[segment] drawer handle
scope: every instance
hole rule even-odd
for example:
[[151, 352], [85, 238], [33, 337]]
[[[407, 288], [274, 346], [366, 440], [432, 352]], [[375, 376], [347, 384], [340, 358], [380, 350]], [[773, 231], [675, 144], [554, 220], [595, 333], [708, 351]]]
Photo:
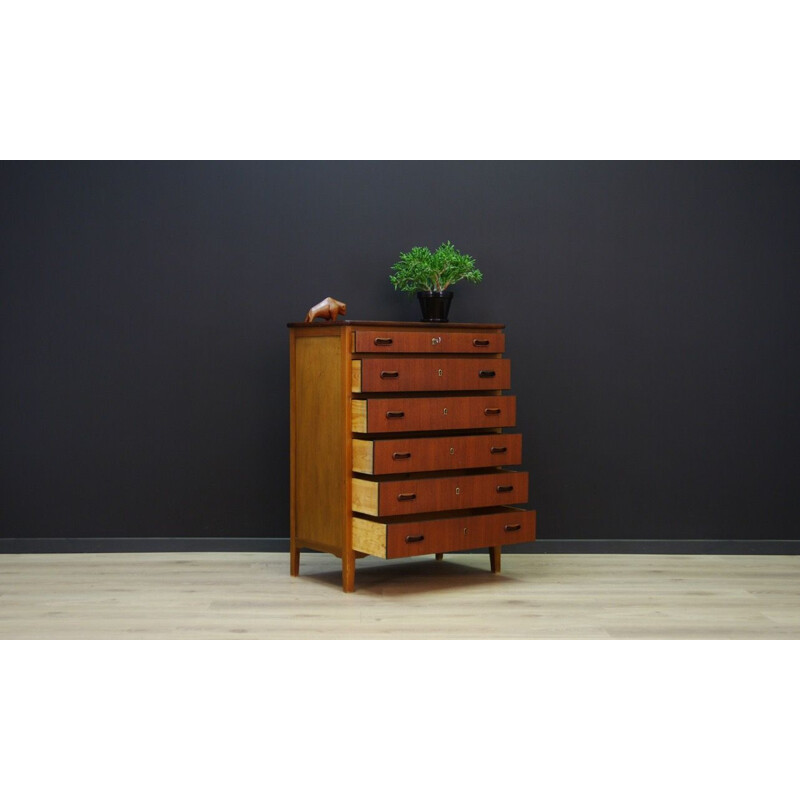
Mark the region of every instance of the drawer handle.
[[484, 414], [488, 416], [498, 415], [501, 413], [501, 409], [496, 407], [492, 408], [485, 408], [484, 410]]
[[504, 529], [506, 532], [510, 532], [519, 530], [522, 526], [521, 527], [521, 523], [517, 523], [513, 524], [508, 524], [504, 525]]
[[490, 449], [490, 453], [494, 454], [498, 454], [507, 452], [507, 447], [503, 446], [492, 446]]
[[420, 542], [424, 540], [424, 535], [416, 535], [412, 536], [405, 536], [405, 542], [408, 543]]
[[493, 378], [496, 374], [494, 370], [479, 370], [479, 378]]
[[486, 347], [490, 345], [490, 340], [486, 339], [473, 339], [473, 346], [478, 347]]
[[377, 346], [389, 346], [393, 344], [393, 338], [383, 338], [379, 337], [374, 339], [374, 344]]
[[400, 493], [397, 497], [398, 501], [412, 501], [416, 499], [416, 493]]
[[395, 378], [399, 378], [399, 372], [395, 371], [381, 371], [380, 376], [381, 379]]
[[498, 485], [495, 490], [499, 493], [511, 492], [514, 488], [513, 485]]
[[406, 414], [402, 411], [386, 411], [386, 419], [397, 418], [403, 418]]
[[393, 460], [398, 460], [407, 459], [411, 457], [411, 452], [395, 452], [391, 455]]

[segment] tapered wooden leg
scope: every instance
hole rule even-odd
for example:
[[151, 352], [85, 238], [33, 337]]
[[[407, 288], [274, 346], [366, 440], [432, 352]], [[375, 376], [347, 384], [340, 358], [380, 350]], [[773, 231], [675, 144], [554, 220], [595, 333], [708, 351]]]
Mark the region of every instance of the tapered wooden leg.
[[435, 559], [438, 561], [443, 560], [444, 553], [436, 553], [435, 555]]
[[297, 577], [299, 573], [300, 548], [295, 545], [294, 541], [290, 541], [290, 575], [293, 577]]
[[348, 551], [350, 552], [345, 551], [342, 555], [342, 583], [344, 592], [354, 592], [355, 570], [355, 554], [353, 550]]
[[500, 573], [501, 569], [501, 546], [494, 546], [489, 548], [490, 564], [492, 573]]

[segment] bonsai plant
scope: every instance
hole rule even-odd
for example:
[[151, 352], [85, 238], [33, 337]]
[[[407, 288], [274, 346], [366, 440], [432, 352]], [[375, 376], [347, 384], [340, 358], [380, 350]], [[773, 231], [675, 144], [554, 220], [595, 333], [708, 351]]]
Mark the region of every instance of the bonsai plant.
[[471, 256], [460, 253], [449, 241], [442, 244], [435, 252], [431, 252], [428, 247], [414, 246], [409, 252], [401, 253], [398, 262], [392, 266], [393, 273], [390, 280], [395, 289], [418, 297], [422, 312], [422, 322], [447, 322], [448, 315], [453, 293], [448, 287], [463, 279], [476, 284], [482, 280], [482, 274], [475, 266], [475, 260]]

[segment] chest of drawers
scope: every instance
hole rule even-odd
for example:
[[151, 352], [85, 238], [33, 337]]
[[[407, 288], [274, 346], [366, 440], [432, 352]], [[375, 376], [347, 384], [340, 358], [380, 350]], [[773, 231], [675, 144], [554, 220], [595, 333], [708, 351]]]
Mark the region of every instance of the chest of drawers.
[[535, 540], [536, 512], [515, 507], [528, 501], [528, 473], [508, 469], [521, 463], [521, 435], [503, 430], [516, 424], [516, 396], [502, 393], [511, 388], [510, 360], [505, 358], [504, 325], [492, 324], [363, 322], [346, 320], [333, 323], [290, 323], [290, 469], [291, 515], [290, 574], [298, 575], [301, 548], [332, 553], [342, 559], [343, 590], [354, 591], [356, 558], [369, 555], [388, 559], [420, 555], [489, 548], [491, 571], [499, 572], [502, 545]]

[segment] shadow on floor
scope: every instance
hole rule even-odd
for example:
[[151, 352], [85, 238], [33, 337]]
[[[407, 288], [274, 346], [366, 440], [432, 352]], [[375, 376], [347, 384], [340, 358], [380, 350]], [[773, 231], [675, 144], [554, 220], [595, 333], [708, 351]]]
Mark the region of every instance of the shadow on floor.
[[[476, 564], [467, 564], [457, 556], [446, 557], [438, 562], [434, 558], [418, 557], [386, 561], [368, 557], [356, 560], [355, 593], [387, 596], [391, 595], [406, 596], [413, 594], [463, 589], [473, 586], [495, 585], [515, 580], [500, 573], [496, 575], [490, 571], [488, 556], [479, 560], [472, 557]], [[341, 592], [341, 572], [339, 559], [325, 560], [325, 564], [304, 563], [301, 555], [300, 577], [335, 587]], [[329, 564], [336, 564], [333, 568], [329, 568]]]

